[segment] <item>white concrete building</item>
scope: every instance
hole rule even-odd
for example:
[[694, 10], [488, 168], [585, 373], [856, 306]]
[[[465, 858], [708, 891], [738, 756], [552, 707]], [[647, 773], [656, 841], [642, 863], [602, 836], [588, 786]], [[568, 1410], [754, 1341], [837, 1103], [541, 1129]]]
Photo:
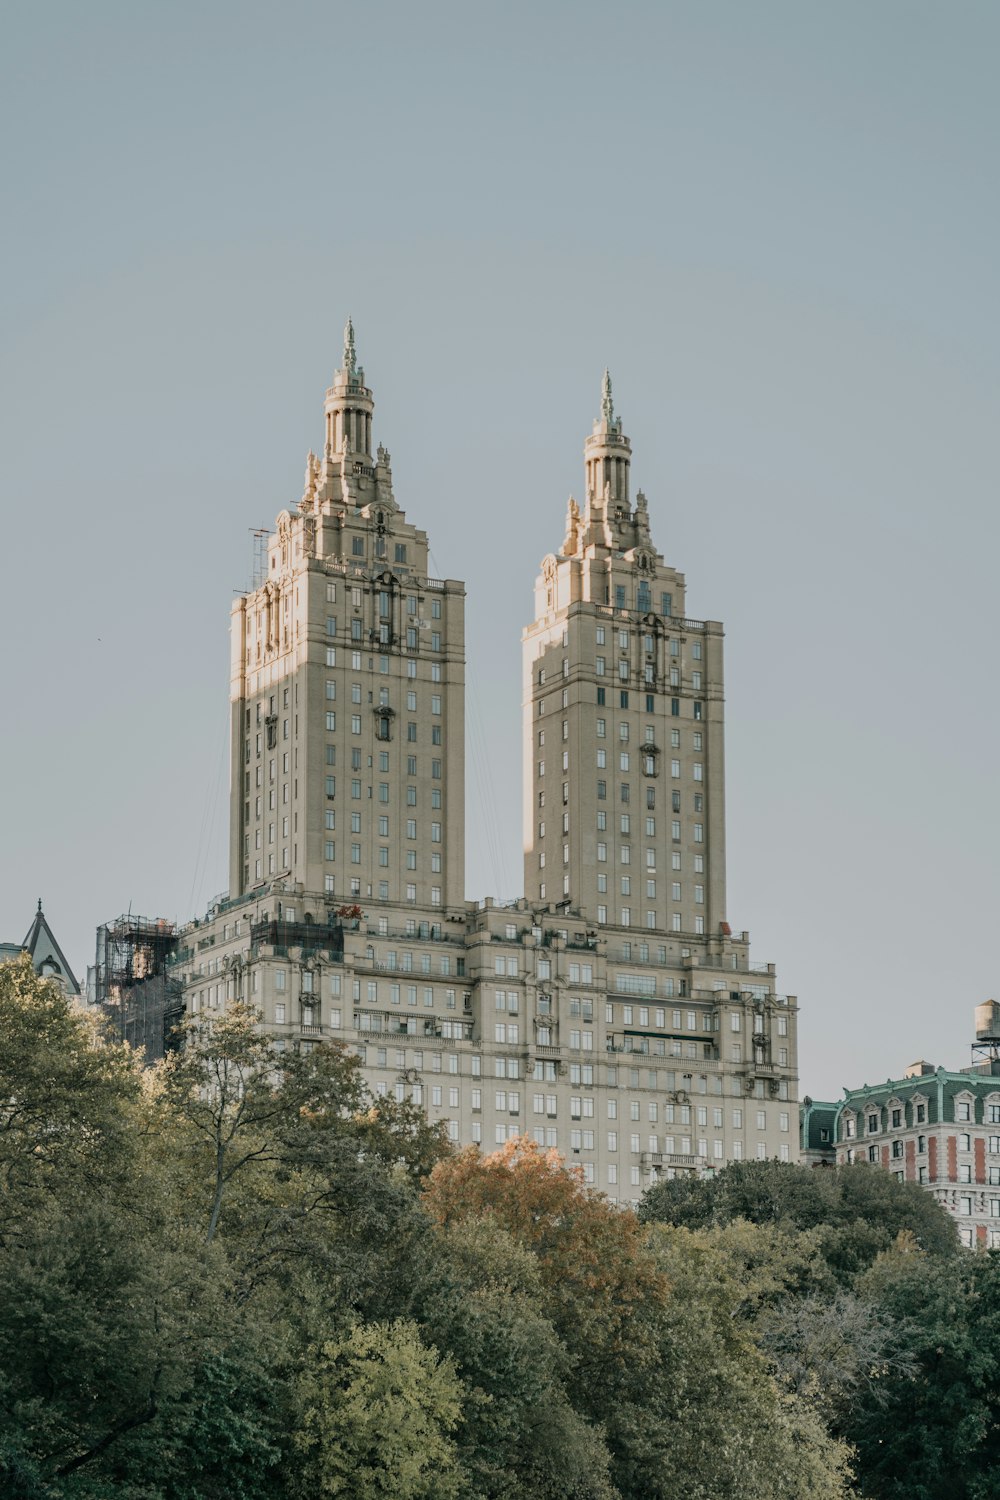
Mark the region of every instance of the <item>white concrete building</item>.
[[334, 1038], [359, 1052], [372, 1090], [415, 1098], [455, 1141], [492, 1147], [520, 1132], [561, 1151], [613, 1199], [635, 1200], [657, 1173], [709, 1169], [739, 1157], [797, 1157], [796, 999], [776, 994], [773, 965], [751, 965], [747, 933], [732, 931], [726, 917], [722, 625], [687, 617], [684, 578], [655, 551], [645, 496], [629, 501], [630, 449], [605, 376], [601, 415], [585, 445], [586, 505], [570, 503], [562, 549], [544, 558], [533, 620], [524, 633], [525, 896], [512, 905], [464, 900], [464, 585], [427, 576], [427, 539], [396, 506], [387, 451], [371, 452], [373, 402], [347, 326], [343, 364], [326, 396], [324, 457], [309, 455], [303, 499], [279, 515], [258, 586], [232, 608], [231, 894], [181, 934], [178, 962], [190, 1011], [220, 1009], [235, 996], [253, 1002], [284, 1046]]

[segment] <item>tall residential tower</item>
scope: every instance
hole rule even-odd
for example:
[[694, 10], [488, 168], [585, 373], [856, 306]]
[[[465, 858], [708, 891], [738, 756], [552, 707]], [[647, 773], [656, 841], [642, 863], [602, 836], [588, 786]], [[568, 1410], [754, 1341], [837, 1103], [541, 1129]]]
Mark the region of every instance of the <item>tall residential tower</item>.
[[266, 578], [232, 606], [230, 899], [264, 889], [277, 878], [346, 903], [374, 900], [460, 914], [464, 906], [464, 586], [428, 577], [427, 536], [411, 524], [394, 500], [389, 452], [371, 452], [373, 397], [356, 357], [353, 327], [348, 321], [342, 365], [326, 394], [324, 457], [308, 454], [303, 495], [296, 510], [282, 510], [266, 552]]
[[255, 1005], [280, 1048], [336, 1040], [356, 1050], [372, 1092], [417, 1101], [454, 1141], [492, 1147], [522, 1133], [561, 1152], [613, 1199], [635, 1200], [657, 1174], [708, 1170], [734, 1158], [796, 1155], [796, 1016], [795, 998], [776, 994], [773, 966], [751, 964], [747, 934], [730, 931], [725, 908], [722, 626], [687, 617], [684, 579], [655, 549], [645, 497], [630, 498], [630, 449], [605, 376], [601, 415], [585, 445], [586, 497], [582, 513], [571, 499], [561, 549], [543, 560], [533, 622], [524, 633], [525, 895], [514, 902], [464, 899], [464, 586], [428, 576], [428, 541], [396, 505], [387, 451], [372, 451], [372, 401], [348, 323], [343, 361], [326, 396], [323, 458], [309, 454], [302, 499], [280, 513], [252, 591], [233, 605], [230, 893], [179, 934], [175, 961], [189, 1013], [218, 1011], [237, 998]]
[[630, 444], [613, 409], [610, 377], [605, 371], [601, 414], [585, 444], [585, 510], [570, 498], [561, 550], [545, 557], [535, 591], [535, 619], [524, 633], [524, 887], [528, 897], [567, 903], [594, 924], [716, 940], [726, 924], [722, 631], [720, 623], [686, 618], [684, 576], [665, 563], [652, 540], [647, 501], [641, 490], [630, 500]]

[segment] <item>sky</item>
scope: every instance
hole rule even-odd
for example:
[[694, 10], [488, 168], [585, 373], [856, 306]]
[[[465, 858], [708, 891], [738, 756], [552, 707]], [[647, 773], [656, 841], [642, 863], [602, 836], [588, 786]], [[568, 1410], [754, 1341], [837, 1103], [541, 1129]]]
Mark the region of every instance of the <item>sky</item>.
[[434, 571], [468, 585], [468, 897], [520, 895], [520, 639], [541, 557], [560, 545], [567, 495], [582, 499], [582, 453], [608, 365], [659, 551], [687, 576], [689, 614], [726, 622], [728, 915], [800, 1004], [800, 1091], [822, 1099], [897, 1074], [914, 1059], [966, 1065], [975, 1004], [1000, 993], [995, 562], [998, 549], [998, 8], [993, 4], [745, 2], [402, 4], [9, 0], [0, 37], [1, 204], [0, 380], [5, 720], [0, 738], [0, 940], [21, 939], [39, 899], [79, 976], [93, 960], [95, 926], [125, 911], [186, 921], [227, 885], [229, 604], [252, 572], [252, 532], [297, 500], [350, 313], [376, 408], [373, 439], [391, 449], [397, 502], [430, 536]]

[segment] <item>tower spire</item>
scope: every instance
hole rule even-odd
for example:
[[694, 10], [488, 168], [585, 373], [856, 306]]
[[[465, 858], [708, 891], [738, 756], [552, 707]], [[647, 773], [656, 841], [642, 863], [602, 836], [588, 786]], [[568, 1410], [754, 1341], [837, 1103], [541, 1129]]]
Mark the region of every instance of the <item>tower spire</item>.
[[614, 419], [614, 411], [611, 380], [608, 368], [605, 366], [602, 382], [602, 415], [604, 423], [610, 428]]
[[338, 457], [344, 462], [371, 462], [371, 425], [374, 402], [371, 390], [366, 386], [364, 368], [358, 363], [353, 322], [349, 316], [344, 329], [344, 344], [342, 366], [335, 372], [332, 385], [327, 391], [325, 404], [326, 422], [325, 460], [331, 461]]
[[623, 432], [622, 418], [615, 415], [610, 372], [605, 367], [601, 385], [601, 414], [594, 422], [592, 432], [585, 442], [586, 489], [588, 525], [592, 517], [590, 508], [594, 505], [603, 512], [607, 500], [613, 501], [616, 509], [629, 509], [629, 471], [631, 448], [628, 438]]

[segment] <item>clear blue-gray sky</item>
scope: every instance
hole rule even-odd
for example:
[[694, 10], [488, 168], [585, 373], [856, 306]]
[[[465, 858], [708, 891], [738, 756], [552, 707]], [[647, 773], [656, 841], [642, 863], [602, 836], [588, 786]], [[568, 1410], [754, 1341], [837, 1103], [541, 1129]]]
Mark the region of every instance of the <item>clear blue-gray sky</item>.
[[687, 574], [689, 612], [727, 623], [729, 915], [802, 1003], [802, 1090], [820, 1097], [892, 1074], [919, 1055], [954, 1066], [967, 1060], [973, 1004], [998, 991], [996, 628], [1000, 9], [993, 3], [520, 3], [66, 3], [10, 3], [5, 10], [0, 62], [3, 163], [2, 391], [4, 725], [0, 743], [0, 938], [20, 939], [39, 895], [72, 963], [85, 970], [96, 924], [126, 909], [185, 920], [226, 884], [228, 602], [251, 568], [250, 532], [300, 496], [305, 453], [322, 442], [321, 407], [350, 311], [402, 506], [430, 533], [437, 573], [466, 579], [470, 714], [468, 895], [520, 893], [520, 638], [540, 557], [559, 544], [568, 492], [581, 496], [582, 450], [608, 363], [660, 550]]

